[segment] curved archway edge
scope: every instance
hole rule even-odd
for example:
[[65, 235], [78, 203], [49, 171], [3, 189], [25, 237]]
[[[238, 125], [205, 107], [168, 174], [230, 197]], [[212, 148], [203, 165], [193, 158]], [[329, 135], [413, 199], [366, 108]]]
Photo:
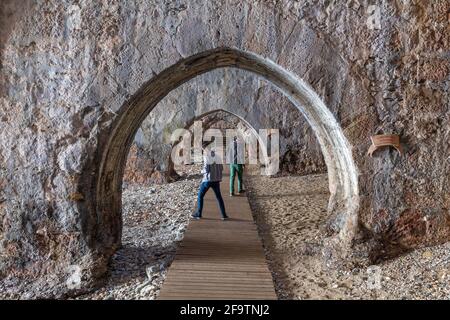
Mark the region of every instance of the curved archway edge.
[[[253, 125], [248, 122], [245, 118], [231, 111], [219, 108], [218, 109], [210, 110], [203, 113], [199, 115], [194, 117], [188, 121], [186, 123], [184, 127], [186, 129], [190, 128], [194, 123], [194, 122], [206, 117], [215, 113], [221, 112], [235, 117], [250, 131], [251, 135], [255, 137], [261, 147], [265, 144], [258, 132]], [[267, 152], [263, 147], [260, 151], [263, 153], [263, 157], [268, 157]], [[261, 173], [265, 172], [265, 170], [261, 170]], [[171, 146], [173, 148], [177, 143]], [[172, 162], [170, 158], [169, 156], [169, 162]]]
[[355, 234], [357, 226], [357, 213], [359, 205], [357, 170], [352, 157], [351, 148], [336, 120], [317, 94], [303, 81], [293, 74], [273, 62], [258, 55], [232, 48], [218, 48], [197, 54], [179, 61], [147, 82], [121, 107], [116, 118], [112, 123], [109, 139], [103, 148], [99, 165], [96, 172], [97, 176], [95, 189], [96, 239], [101, 247], [113, 249], [120, 245], [122, 224], [121, 219], [121, 205], [122, 179], [127, 155], [135, 134], [143, 121], [155, 106], [171, 91], [194, 77], [218, 68], [233, 67], [249, 71], [265, 79], [279, 89], [303, 114], [312, 128], [320, 145], [327, 166], [330, 189], [330, 199], [328, 209], [334, 216], [338, 216], [339, 226], [338, 239], [345, 246], [349, 245]]

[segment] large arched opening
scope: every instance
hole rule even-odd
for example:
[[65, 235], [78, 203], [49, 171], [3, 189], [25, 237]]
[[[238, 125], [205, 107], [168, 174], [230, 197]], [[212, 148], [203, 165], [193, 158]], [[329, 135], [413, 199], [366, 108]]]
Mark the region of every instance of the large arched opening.
[[[192, 136], [193, 132], [193, 126], [196, 121], [201, 121], [210, 116], [217, 114], [224, 114], [234, 118], [242, 124], [245, 129], [245, 132], [243, 132], [243, 136], [249, 135], [253, 140], [258, 142], [258, 145], [256, 147], [265, 145], [266, 144], [263, 140], [254, 126], [241, 116], [231, 111], [223, 109], [213, 109], [215, 110], [210, 110], [192, 118], [185, 124], [184, 129], [188, 130]], [[175, 166], [171, 157], [168, 157], [167, 174], [170, 177], [176, 175]], [[267, 150], [263, 148], [259, 148], [264, 158], [268, 158]], [[206, 124], [205, 130], [207, 130], [216, 123]], [[172, 144], [172, 149], [177, 147], [179, 141]], [[260, 173], [265, 173], [264, 168]]]
[[101, 156], [97, 170], [96, 199], [96, 241], [105, 251], [114, 250], [120, 245], [122, 224], [121, 219], [121, 209], [122, 179], [128, 152], [136, 133], [142, 122], [158, 103], [172, 90], [196, 76], [218, 68], [233, 67], [251, 72], [265, 79], [279, 89], [303, 114], [314, 132], [323, 154], [327, 166], [330, 195], [328, 210], [337, 223], [337, 238], [344, 249], [351, 243], [357, 228], [357, 212], [359, 204], [357, 170], [351, 154], [351, 148], [345, 137], [339, 124], [320, 98], [311, 88], [295, 75], [269, 60], [255, 54], [231, 48], [219, 48], [200, 53], [179, 61], [150, 80], [118, 111], [118, 115], [112, 124], [109, 139], [100, 152]]

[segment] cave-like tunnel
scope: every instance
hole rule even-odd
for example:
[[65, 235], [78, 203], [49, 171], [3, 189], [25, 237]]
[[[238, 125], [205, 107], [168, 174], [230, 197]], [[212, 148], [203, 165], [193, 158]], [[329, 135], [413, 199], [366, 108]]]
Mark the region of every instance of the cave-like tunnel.
[[[169, 294], [187, 291], [174, 280], [195, 281], [184, 274], [171, 274], [186, 267], [178, 263], [192, 259], [195, 242], [207, 246], [195, 236], [217, 232], [216, 250], [205, 247], [202, 263], [233, 261], [228, 269], [256, 267], [240, 282], [224, 271], [225, 293], [239, 286], [250, 295], [256, 287], [269, 288], [278, 299], [405, 298], [448, 298], [448, 250], [450, 230], [450, 154], [449, 93], [450, 73], [448, 21], [450, 6], [446, 0], [428, 2], [398, 1], [370, 4], [359, 1], [143, 1], [4, 1], [0, 5], [0, 298], [14, 299], [47, 298], [156, 298], [166, 282]], [[192, 162], [175, 163], [174, 157], [186, 157], [191, 151], [179, 151], [187, 145], [199, 149], [196, 140], [171, 139], [177, 130], [194, 137], [197, 123], [221, 137], [233, 129], [258, 147], [243, 150], [247, 160], [255, 150], [258, 162], [241, 167], [226, 162], [213, 182], [210, 177], [211, 164], [194, 156]], [[215, 186], [205, 197], [205, 219], [189, 220], [198, 203], [203, 203], [197, 193], [205, 182]], [[220, 188], [231, 220], [221, 220], [214, 200]], [[245, 173], [236, 198], [228, 174], [239, 177]], [[222, 244], [228, 232], [246, 240]], [[226, 259], [216, 255], [222, 246]], [[265, 273], [261, 283], [254, 274]]]

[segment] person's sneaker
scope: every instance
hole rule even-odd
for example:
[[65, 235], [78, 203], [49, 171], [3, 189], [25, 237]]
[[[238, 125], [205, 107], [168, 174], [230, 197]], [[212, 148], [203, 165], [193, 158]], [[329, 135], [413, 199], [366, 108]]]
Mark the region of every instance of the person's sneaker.
[[223, 217], [222, 218], [223, 221], [228, 220], [229, 220], [229, 217], [227, 216]]
[[197, 220], [201, 219], [201, 216], [195, 213], [196, 214], [191, 215], [191, 218]]
[[230, 197], [233, 197], [235, 195], [232, 193], [230, 193]]

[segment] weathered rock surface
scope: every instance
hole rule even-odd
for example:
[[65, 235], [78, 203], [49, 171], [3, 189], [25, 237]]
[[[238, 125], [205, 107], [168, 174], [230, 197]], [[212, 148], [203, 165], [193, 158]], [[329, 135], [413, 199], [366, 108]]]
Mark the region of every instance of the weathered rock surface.
[[[23, 296], [60, 296], [79, 293], [92, 288], [105, 273], [107, 264], [115, 249], [104, 244], [118, 243], [119, 235], [97, 223], [95, 189], [103, 150], [118, 111], [143, 84], [184, 57], [218, 47], [232, 47], [264, 56], [304, 79], [322, 99], [340, 124], [352, 148], [354, 160], [359, 172], [359, 222], [370, 238], [376, 239], [382, 255], [447, 241], [450, 233], [449, 210], [450, 167], [449, 54], [449, 4], [447, 0], [425, 1], [381, 1], [377, 7], [369, 8], [367, 1], [332, 2], [328, 1], [144, 1], [18, 1], [6, 0], [0, 6], [0, 277], [13, 286], [18, 283], [27, 284], [29, 289]], [[210, 80], [201, 80], [210, 91], [198, 92], [194, 80], [166, 98], [179, 97], [176, 110], [161, 110], [157, 132], [164, 131], [164, 120], [177, 125], [216, 105], [212, 101], [219, 101], [222, 108], [231, 108], [255, 127], [272, 127], [283, 124], [286, 150], [284, 165], [298, 171], [303, 167], [320, 168], [319, 156], [307, 124], [282, 96], [265, 83], [240, 71], [219, 70], [204, 76]], [[366, 156], [370, 135], [377, 133], [398, 133], [407, 152], [402, 158], [390, 148], [377, 152], [373, 159]], [[228, 100], [222, 98], [228, 91], [220, 87], [224, 76], [233, 94]], [[82, 279], [80, 289], [73, 289], [70, 284], [76, 278]], [[297, 151], [312, 151], [310, 156], [304, 156]], [[234, 102], [242, 104], [237, 111]]]

